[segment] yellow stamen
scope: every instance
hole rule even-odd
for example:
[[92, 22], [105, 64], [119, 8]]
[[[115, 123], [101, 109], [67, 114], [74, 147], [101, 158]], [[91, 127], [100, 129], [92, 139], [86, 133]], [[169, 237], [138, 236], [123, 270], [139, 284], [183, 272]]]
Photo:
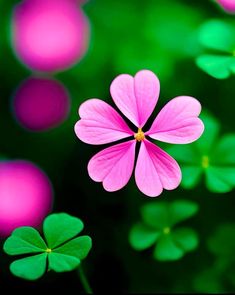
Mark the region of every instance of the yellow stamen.
[[171, 229], [168, 227], [166, 227], [163, 229], [163, 233], [166, 235], [170, 233]]
[[51, 253], [52, 251], [52, 249], [48, 248], [44, 251], [47, 253]]
[[209, 167], [209, 157], [205, 155], [205, 156], [202, 157], [202, 162], [201, 163], [203, 168], [205, 169]]
[[135, 132], [134, 138], [138, 141], [140, 142], [141, 141], [145, 139], [145, 137], [144, 133], [141, 128], [138, 128], [138, 132], [136, 134]]

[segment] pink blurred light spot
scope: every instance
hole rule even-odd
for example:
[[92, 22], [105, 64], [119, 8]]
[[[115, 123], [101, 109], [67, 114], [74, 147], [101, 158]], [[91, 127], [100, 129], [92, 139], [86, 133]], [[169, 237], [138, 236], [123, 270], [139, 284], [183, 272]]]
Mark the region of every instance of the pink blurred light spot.
[[40, 225], [45, 217], [51, 209], [53, 201], [53, 191], [49, 179], [37, 166], [30, 162], [21, 160], [17, 160], [13, 161], [6, 161], [0, 162], [0, 236], [8, 236], [16, 227], [25, 226], [31, 226], [36, 227]]
[[13, 109], [16, 116], [17, 121], [24, 127], [32, 131], [44, 131], [55, 127], [62, 123], [66, 119], [70, 109], [70, 101], [69, 96], [62, 84], [57, 81], [53, 79], [43, 78], [29, 78], [23, 82], [17, 90], [14, 97], [13, 104]]
[[36, 71], [51, 72], [62, 70], [71, 66], [81, 59], [86, 51], [88, 44], [89, 26], [86, 18], [82, 11], [74, 0], [26, 0], [17, 5], [13, 15], [13, 44], [19, 58], [29, 67]]
[[235, 0], [217, 0], [218, 4], [225, 10], [230, 13], [235, 13]]

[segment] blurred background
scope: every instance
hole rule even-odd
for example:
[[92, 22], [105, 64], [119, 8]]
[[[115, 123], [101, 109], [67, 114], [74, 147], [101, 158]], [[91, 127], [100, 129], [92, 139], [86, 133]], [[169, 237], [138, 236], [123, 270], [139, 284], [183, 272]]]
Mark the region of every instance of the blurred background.
[[[97, 292], [124, 293], [197, 292], [233, 292], [235, 288], [235, 266], [229, 253], [226, 259], [232, 263], [215, 274], [211, 270], [218, 260], [217, 254], [208, 244], [219, 243], [228, 245], [231, 254], [235, 248], [235, 237], [234, 194], [233, 187], [225, 193], [213, 192], [206, 187], [203, 177], [193, 189], [185, 189], [181, 186], [173, 191], [165, 191], [158, 199], [151, 199], [138, 192], [133, 179], [124, 189], [114, 193], [105, 192], [101, 184], [93, 182], [88, 176], [87, 165], [90, 158], [104, 147], [84, 144], [74, 134], [74, 125], [78, 119], [77, 110], [81, 103], [90, 98], [100, 98], [112, 104], [109, 89], [110, 84], [117, 75], [123, 73], [134, 75], [138, 70], [149, 69], [159, 76], [161, 84], [161, 93], [156, 112], [171, 98], [181, 95], [189, 95], [197, 98], [205, 109], [213, 115], [221, 125], [221, 134], [234, 132], [235, 89], [233, 76], [223, 80], [216, 79], [197, 67], [195, 60], [203, 50], [198, 41], [198, 30], [207, 20], [216, 19], [232, 23], [234, 16], [225, 12], [215, 1], [199, 0], [195, 1], [181, 0], [92, 0], [88, 1], [66, 0], [0, 0], [0, 193], [0, 228], [1, 244], [14, 227], [26, 224], [38, 227], [49, 212], [65, 212], [83, 219], [85, 226], [84, 234], [89, 234], [93, 240], [93, 249], [84, 263], [84, 267], [93, 289]], [[179, 199], [187, 199], [199, 204], [199, 213], [185, 223], [197, 232], [200, 241], [196, 250], [187, 254], [180, 260], [163, 262], [153, 259], [151, 249], [141, 252], [134, 251], [127, 239], [132, 225], [140, 220], [140, 207], [146, 203], [166, 201], [171, 202]], [[12, 259], [0, 251], [0, 286], [9, 290], [44, 290], [60, 288], [83, 291], [76, 272], [61, 274], [50, 273], [34, 283], [15, 278], [8, 269]], [[20, 197], [19, 206], [14, 202]], [[234, 162], [229, 166], [235, 169]], [[28, 212], [35, 212], [30, 217]], [[43, 20], [38, 17], [41, 12]]]

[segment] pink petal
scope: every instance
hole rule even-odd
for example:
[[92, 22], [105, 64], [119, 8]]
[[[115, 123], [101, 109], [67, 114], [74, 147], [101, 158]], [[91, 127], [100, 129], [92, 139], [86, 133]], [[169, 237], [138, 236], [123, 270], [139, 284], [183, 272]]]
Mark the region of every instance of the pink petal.
[[181, 171], [179, 166], [176, 161], [161, 149], [154, 144], [147, 140], [143, 140], [141, 144], [140, 150], [136, 165], [135, 174], [136, 183], [140, 191], [148, 196], [153, 197], [159, 196], [162, 192], [163, 188], [168, 190], [172, 190], [176, 188], [180, 184], [181, 180]]
[[175, 98], [168, 102], [160, 112], [153, 123], [150, 129], [146, 134], [150, 136], [151, 138], [165, 142], [171, 143], [182, 144], [190, 143], [196, 140], [200, 137], [204, 130], [204, 126], [202, 122], [198, 117], [201, 111], [201, 106], [199, 102], [194, 98], [186, 96], [181, 96]]
[[80, 106], [79, 110], [79, 114], [81, 118], [75, 125], [75, 132], [79, 139], [86, 143], [98, 145], [113, 142], [130, 136], [134, 136], [134, 132], [131, 131], [125, 122], [119, 114], [109, 105], [103, 101], [98, 99], [90, 99], [85, 102]]
[[131, 176], [134, 167], [135, 153], [135, 149], [136, 141], [132, 140], [127, 142], [121, 143], [105, 149], [100, 152], [93, 157], [89, 162], [88, 167], [88, 171], [89, 175], [94, 181], [99, 182], [103, 182], [104, 189], [111, 192], [116, 191], [124, 187], [128, 182]]
[[112, 83], [110, 89], [111, 95], [115, 103], [122, 113], [134, 124], [139, 128], [142, 128], [150, 116], [154, 109], [158, 99], [160, 90], [160, 84], [158, 79], [153, 72], [146, 70], [142, 70], [136, 74], [134, 78], [132, 76], [125, 74], [118, 76]]

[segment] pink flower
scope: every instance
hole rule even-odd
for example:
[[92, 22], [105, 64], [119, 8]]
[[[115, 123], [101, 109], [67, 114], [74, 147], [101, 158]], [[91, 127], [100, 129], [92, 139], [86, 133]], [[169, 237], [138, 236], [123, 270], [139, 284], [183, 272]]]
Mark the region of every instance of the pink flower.
[[217, 0], [218, 4], [225, 10], [230, 13], [235, 13], [235, 0]]
[[110, 90], [114, 102], [118, 108], [136, 127], [135, 132], [131, 130], [116, 110], [102, 100], [96, 99], [91, 99], [83, 103], [79, 109], [79, 114], [81, 118], [75, 125], [75, 132], [79, 139], [86, 143], [96, 145], [109, 143], [126, 138], [133, 137], [128, 141], [114, 145], [103, 150], [94, 156], [90, 161], [88, 165], [88, 171], [89, 175], [94, 181], [103, 183], [104, 189], [111, 192], [116, 191], [124, 187], [128, 182], [133, 172], [135, 161], [135, 151], [137, 143], [140, 143], [140, 149], [136, 163], [135, 174], [136, 183], [140, 191], [151, 197], [155, 197], [161, 194], [164, 189], [171, 190], [177, 188], [181, 181], [181, 171], [179, 166], [175, 160], [156, 145], [149, 141], [149, 137], [153, 139], [169, 143], [182, 144], [190, 143], [198, 139], [203, 132], [204, 126], [202, 122], [198, 117], [201, 110], [201, 105], [195, 98], [184, 96], [177, 97], [168, 102], [155, 119], [152, 125], [148, 131], [144, 131], [143, 127], [152, 113], [158, 100], [160, 89], [160, 84], [158, 78], [150, 71], [146, 70], [142, 70], [135, 75], [135, 77], [125, 74], [120, 75], [112, 82]]

